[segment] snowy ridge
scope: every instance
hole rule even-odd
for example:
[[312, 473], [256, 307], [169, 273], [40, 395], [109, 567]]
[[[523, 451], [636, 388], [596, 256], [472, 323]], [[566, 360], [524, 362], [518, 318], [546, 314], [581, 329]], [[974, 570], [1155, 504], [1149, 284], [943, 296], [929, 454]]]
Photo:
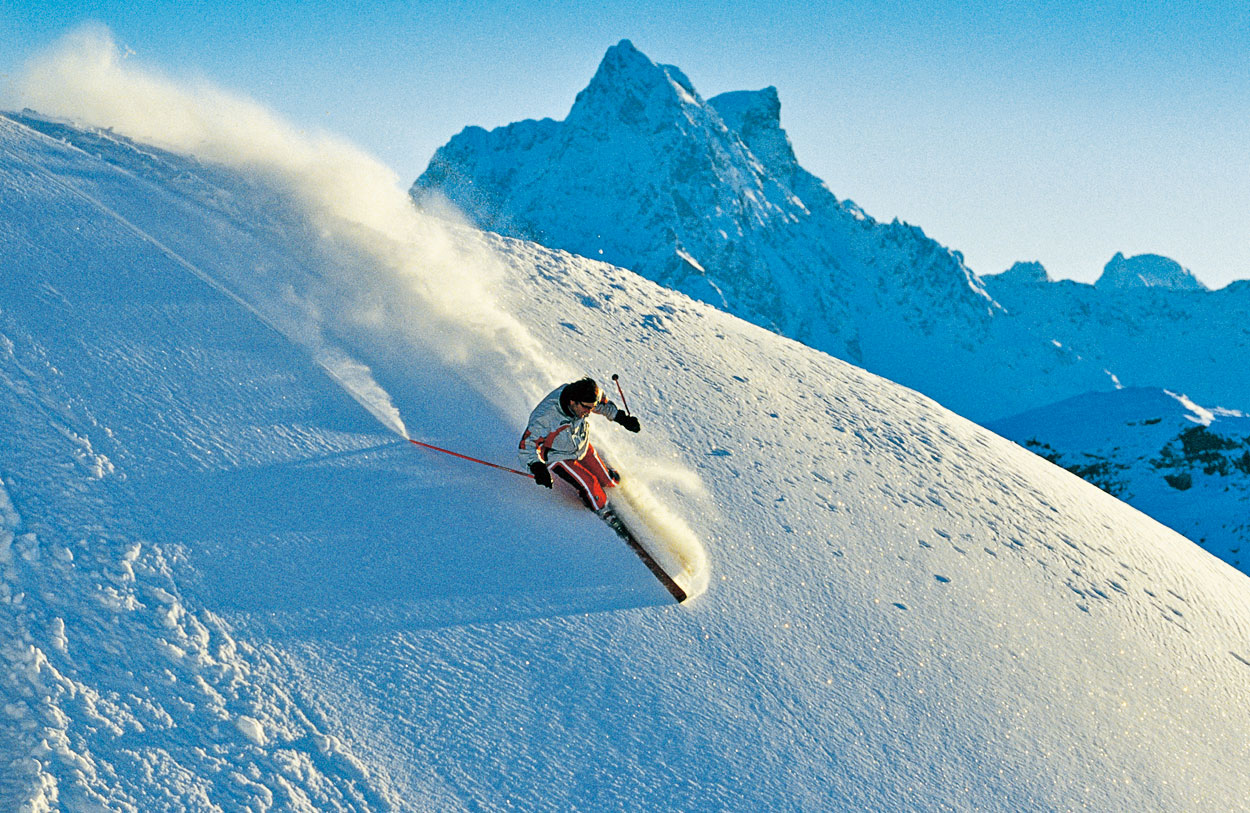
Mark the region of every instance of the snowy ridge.
[[1096, 288], [1113, 289], [1140, 288], [1162, 288], [1174, 290], [1207, 290], [1191, 271], [1170, 258], [1154, 255], [1140, 255], [1126, 259], [1122, 253], [1117, 253], [1105, 267], [1103, 273], [1095, 284]]
[[1182, 269], [1169, 259], [1121, 258], [1112, 261], [1096, 286], [1063, 280], [1051, 281], [1039, 265], [1030, 273], [1008, 273], [983, 278], [988, 291], [1008, 310], [1013, 320], [1029, 325], [1031, 330], [1053, 339], [1090, 362], [1108, 370], [1119, 387], [1164, 389], [1185, 394], [1202, 404], [1233, 409], [1250, 409], [1250, 379], [1227, 371], [1250, 368], [1250, 334], [1245, 330], [1244, 314], [1250, 311], [1250, 283], [1238, 282], [1212, 292], [1175, 279], [1173, 284], [1119, 286], [1104, 282], [1117, 264], [1136, 269], [1138, 261]]
[[[2, 806], [334, 810], [839, 810], [1066, 809], [1237, 810], [1250, 798], [1245, 710], [1250, 704], [1250, 580], [1171, 531], [1064, 471], [906, 389], [612, 266], [515, 240], [402, 219], [349, 226], [323, 217], [327, 198], [369, 201], [381, 192], [323, 153], [332, 183], [318, 199], [273, 167], [214, 163], [86, 129], [9, 116], [0, 136], [0, 243], [8, 264], [0, 282], [0, 459], [8, 545], [0, 649], [12, 667], [3, 680]], [[424, 453], [399, 438], [315, 362], [320, 346], [335, 347], [364, 368], [412, 435], [485, 458], [511, 454], [535, 388], [574, 371], [620, 372], [645, 431], [634, 437], [600, 422], [595, 439], [706, 545], [710, 582], [701, 597], [678, 608], [628, 549], [567, 493], [541, 491], [521, 478]], [[46, 180], [46, 172], [73, 183], [250, 304], [247, 309], [85, 200]], [[463, 309], [473, 329], [456, 331], [444, 308], [473, 280], [490, 296], [491, 310]], [[276, 167], [307, 144], [289, 132]], [[257, 121], [244, 119], [234, 137], [246, 142]]]

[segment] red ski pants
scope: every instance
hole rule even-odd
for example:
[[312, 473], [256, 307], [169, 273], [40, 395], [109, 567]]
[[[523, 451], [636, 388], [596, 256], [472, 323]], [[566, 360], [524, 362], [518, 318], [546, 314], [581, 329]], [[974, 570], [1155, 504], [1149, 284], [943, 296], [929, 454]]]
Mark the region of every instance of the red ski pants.
[[574, 487], [585, 504], [593, 510], [598, 510], [607, 505], [607, 497], [604, 489], [617, 485], [610, 475], [607, 468], [591, 444], [585, 454], [580, 460], [565, 460], [552, 463], [549, 467], [555, 473]]

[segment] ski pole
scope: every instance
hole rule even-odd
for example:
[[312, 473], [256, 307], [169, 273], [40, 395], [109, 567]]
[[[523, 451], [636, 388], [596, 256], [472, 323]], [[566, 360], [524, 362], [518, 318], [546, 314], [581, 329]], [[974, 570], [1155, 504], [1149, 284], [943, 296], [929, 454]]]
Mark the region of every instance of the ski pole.
[[622, 401], [626, 415], [631, 414], [619, 380], [619, 375], [614, 373], [612, 379], [616, 385]]
[[417, 446], [449, 455], [462, 459], [505, 471], [528, 478], [533, 479], [533, 475], [528, 473], [465, 455], [425, 443], [409, 438], [409, 441]]

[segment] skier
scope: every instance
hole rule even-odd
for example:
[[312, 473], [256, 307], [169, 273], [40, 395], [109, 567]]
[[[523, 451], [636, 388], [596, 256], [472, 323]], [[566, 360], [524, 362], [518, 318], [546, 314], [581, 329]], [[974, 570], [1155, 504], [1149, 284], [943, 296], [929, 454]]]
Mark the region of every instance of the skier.
[[598, 512], [606, 507], [607, 499], [604, 489], [613, 487], [621, 481], [617, 472], [605, 465], [590, 442], [586, 420], [593, 411], [635, 433], [640, 431], [639, 419], [626, 413], [609, 400], [594, 378], [586, 378], [558, 387], [542, 400], [532, 412], [519, 446], [520, 459], [533, 475], [537, 485], [552, 489], [552, 471], [573, 486], [587, 507]]

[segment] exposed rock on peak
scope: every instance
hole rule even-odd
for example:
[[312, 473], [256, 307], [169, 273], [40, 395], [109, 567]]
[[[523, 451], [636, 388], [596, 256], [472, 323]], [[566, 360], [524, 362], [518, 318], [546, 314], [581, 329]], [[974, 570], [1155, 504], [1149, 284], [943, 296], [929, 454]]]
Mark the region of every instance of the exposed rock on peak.
[[708, 104], [716, 111], [729, 129], [736, 132], [754, 156], [760, 160], [766, 170], [780, 178], [790, 179], [799, 168], [790, 140], [780, 124], [781, 105], [777, 89], [771, 86], [759, 91], [737, 91], [721, 94], [708, 100]]
[[672, 119], [684, 106], [702, 107], [702, 103], [685, 75], [675, 67], [656, 64], [636, 49], [629, 40], [623, 40], [607, 51], [589, 85], [578, 94], [567, 120], [570, 125], [614, 124], [651, 129]]

